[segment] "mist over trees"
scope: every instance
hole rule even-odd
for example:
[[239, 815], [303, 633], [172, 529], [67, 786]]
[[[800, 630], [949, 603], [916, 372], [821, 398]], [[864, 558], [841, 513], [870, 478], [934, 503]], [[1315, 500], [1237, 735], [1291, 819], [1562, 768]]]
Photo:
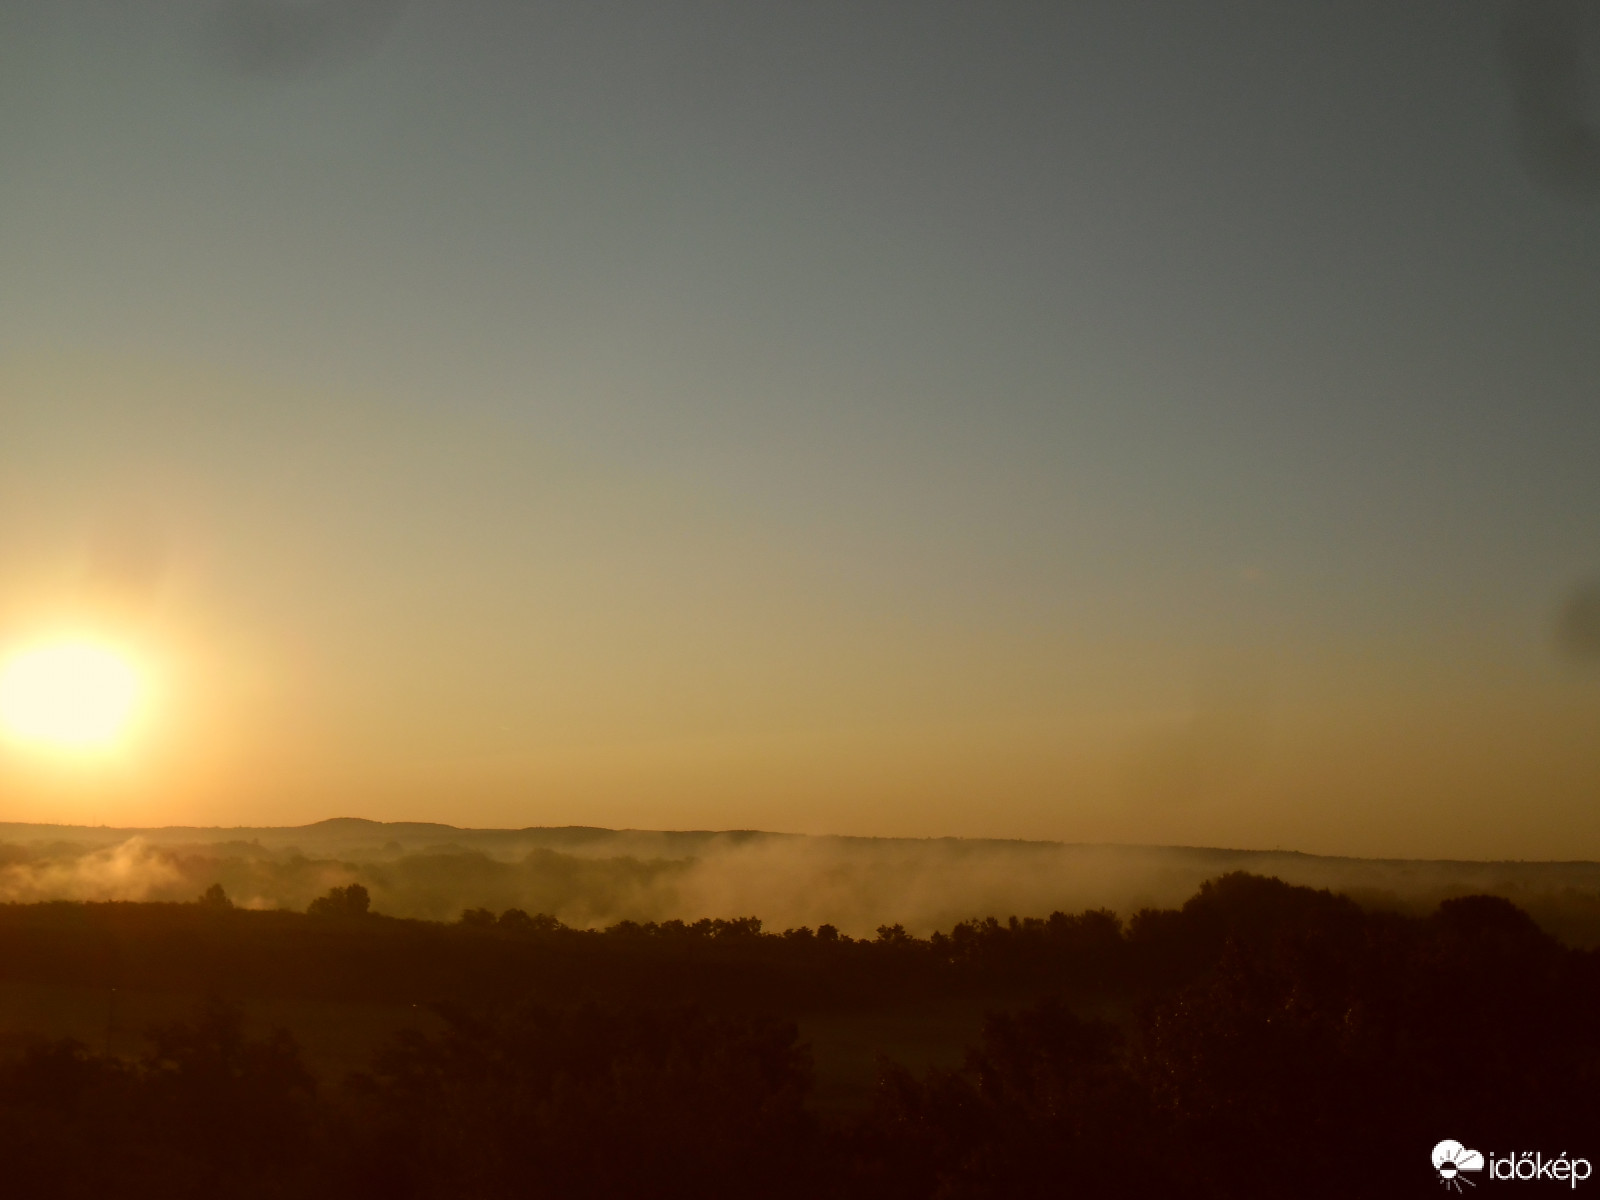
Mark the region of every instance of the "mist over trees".
[[[923, 938], [890, 924], [861, 939], [830, 928], [770, 930], [753, 918], [617, 923], [604, 930], [577, 930], [547, 914], [471, 909], [449, 925], [374, 914], [346, 887], [311, 914], [239, 910], [214, 891], [189, 904], [0, 905], [0, 981], [90, 980], [205, 995], [192, 1016], [149, 1029], [138, 1052], [109, 1055], [80, 1041], [37, 1039], [13, 1044], [0, 1065], [0, 1154], [11, 1184], [28, 1196], [704, 1197], [732, 1195], [870, 1197], [1413, 1195], [1435, 1186], [1427, 1151], [1440, 1138], [1590, 1156], [1600, 1113], [1600, 952], [1565, 947], [1501, 897], [1459, 897], [1423, 917], [1365, 910], [1346, 897], [1237, 872], [1206, 883], [1181, 908], [971, 920]], [[993, 1001], [980, 1036], [958, 1065], [917, 1070], [884, 1058], [864, 1104], [818, 1104], [818, 1064], [797, 1023], [818, 1012], [915, 1011], [964, 992]], [[266, 995], [324, 997], [417, 1002], [416, 1014], [351, 1073], [320, 1073], [288, 1032], [248, 1027], [237, 1004]]]
[[1574, 945], [1600, 945], [1600, 863], [1366, 861], [1277, 852], [981, 840], [815, 837], [754, 832], [669, 832], [580, 828], [477, 830], [440, 825], [339, 819], [298, 828], [126, 830], [0, 824], [0, 901], [87, 900], [184, 901], [216, 882], [240, 908], [301, 910], [334, 887], [362, 886], [375, 909], [393, 916], [450, 921], [466, 908], [546, 913], [576, 927], [669, 920], [687, 913], [758, 913], [778, 927], [831, 925], [860, 936], [889, 921], [923, 936], [980, 912], [1043, 912], [1109, 908], [1126, 916], [1140, 909], [1179, 905], [1206, 879], [1241, 870], [1350, 894], [1368, 907], [1422, 915], [1450, 897], [1492, 893], [1514, 901], [1546, 929]]

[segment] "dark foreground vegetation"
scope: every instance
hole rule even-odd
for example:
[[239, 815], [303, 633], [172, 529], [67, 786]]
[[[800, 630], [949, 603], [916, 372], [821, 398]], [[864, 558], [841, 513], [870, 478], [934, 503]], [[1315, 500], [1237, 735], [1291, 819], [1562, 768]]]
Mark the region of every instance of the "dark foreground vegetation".
[[[1438, 1141], [1600, 1158], [1600, 953], [1561, 946], [1504, 899], [1451, 899], [1426, 919], [1364, 911], [1345, 898], [1238, 873], [1208, 883], [1179, 911], [1140, 911], [1125, 925], [1108, 912], [968, 923], [924, 940], [887, 926], [872, 940], [852, 940], [827, 927], [766, 934], [755, 919], [569, 930], [550, 918], [474, 910], [452, 926], [372, 916], [361, 888], [336, 889], [305, 914], [235, 911], [217, 889], [196, 905], [60, 904], [0, 907], [0, 979], [210, 995], [187, 1020], [149, 1029], [141, 1054], [111, 1054], [69, 1039], [18, 1043], [0, 1068], [0, 1192], [17, 1196], [523, 1198], [698, 1197], [1369, 1196], [1438, 1194], [1427, 1152]], [[889, 1003], [903, 1006], [959, 995], [980, 996], [996, 1008], [962, 1067], [915, 1073], [884, 1059], [868, 1106], [833, 1112], [811, 1103], [812, 1061], [794, 1021], [805, 1013]], [[235, 1002], [265, 995], [418, 1004], [419, 1022], [389, 1039], [361, 1072], [318, 1079], [290, 1034], [249, 1032]]]

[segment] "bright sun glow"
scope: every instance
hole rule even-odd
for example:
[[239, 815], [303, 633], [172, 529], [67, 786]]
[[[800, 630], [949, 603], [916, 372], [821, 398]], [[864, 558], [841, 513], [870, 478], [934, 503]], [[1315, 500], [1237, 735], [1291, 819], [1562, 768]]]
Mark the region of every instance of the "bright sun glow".
[[89, 641], [65, 641], [32, 647], [17, 653], [0, 665], [0, 729], [18, 741], [62, 750], [87, 751], [109, 748], [120, 740], [137, 708], [142, 690], [139, 673], [126, 657], [111, 648]]

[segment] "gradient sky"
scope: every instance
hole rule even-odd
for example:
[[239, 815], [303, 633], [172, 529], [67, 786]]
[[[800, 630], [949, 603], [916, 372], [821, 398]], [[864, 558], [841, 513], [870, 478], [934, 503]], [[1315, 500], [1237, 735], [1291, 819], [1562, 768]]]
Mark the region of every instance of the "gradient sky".
[[581, 824], [1208, 844], [1370, 855], [1600, 857], [1600, 672], [1559, 622], [1600, 571], [1600, 208], [1580, 137], [1554, 162], [1538, 123], [1570, 100], [1580, 134], [1600, 127], [1600, 92], [1538, 90], [1575, 62], [1600, 80], [1592, 14], [1568, 60], [1506, 57], [1505, 18], [1563, 12], [1475, 3], [726, 3], [476, 0], [0, 3], [0, 649], [75, 630], [117, 641], [146, 665], [155, 696], [120, 755], [70, 762], [0, 745], [0, 820], [287, 825], [338, 814], [484, 825]]

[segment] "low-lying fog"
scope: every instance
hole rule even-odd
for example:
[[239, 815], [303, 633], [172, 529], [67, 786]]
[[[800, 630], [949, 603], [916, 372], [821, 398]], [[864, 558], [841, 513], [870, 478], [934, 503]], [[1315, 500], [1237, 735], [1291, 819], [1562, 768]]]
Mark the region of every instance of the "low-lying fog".
[[460, 829], [444, 825], [337, 819], [303, 827], [247, 829], [123, 829], [0, 824], [0, 901], [85, 900], [189, 901], [216, 882], [242, 907], [301, 909], [332, 886], [359, 882], [369, 890], [375, 912], [448, 921], [469, 907], [549, 913], [574, 926], [602, 926], [625, 918], [638, 921], [755, 915], [770, 929], [830, 923], [856, 936], [895, 922], [920, 935], [971, 918], [1110, 908], [1126, 916], [1142, 907], [1177, 906], [1205, 879], [1238, 869], [1345, 892], [1367, 905], [1425, 912], [1445, 897], [1486, 891], [1513, 899], [1552, 932], [1575, 944], [1600, 945], [1600, 863], [1369, 860], [1262, 851], [958, 839], [915, 840], [804, 836], [751, 832], [664, 832], [583, 828]]

